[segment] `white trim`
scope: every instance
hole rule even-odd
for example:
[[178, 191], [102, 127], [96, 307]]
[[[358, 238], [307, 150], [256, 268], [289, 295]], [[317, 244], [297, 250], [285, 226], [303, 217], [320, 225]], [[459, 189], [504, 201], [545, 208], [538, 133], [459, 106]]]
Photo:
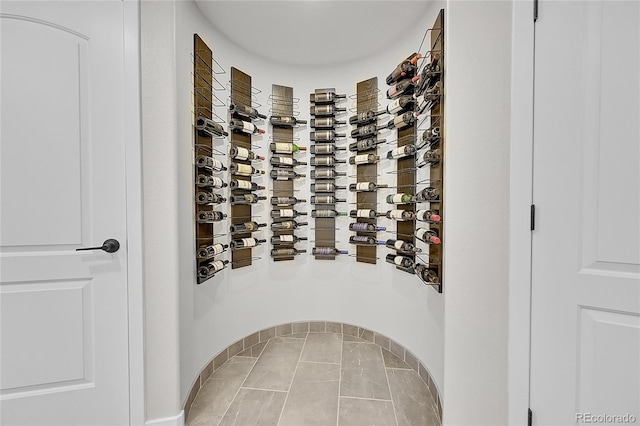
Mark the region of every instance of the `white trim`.
[[162, 418], [149, 421], [146, 422], [145, 425], [164, 426], [184, 426], [185, 424], [184, 411], [181, 411], [177, 416], [169, 417]]
[[530, 206], [532, 201], [533, 118], [534, 33], [533, 12], [533, 1], [513, 1], [512, 32], [511, 129], [510, 170], [509, 297], [508, 384], [508, 425], [526, 425], [529, 402], [530, 326], [531, 251]]
[[143, 266], [142, 202], [141, 124], [140, 73], [140, 0], [125, 0], [123, 13], [124, 29], [124, 97], [125, 149], [127, 217], [127, 258], [128, 292], [129, 359], [129, 420], [131, 425], [142, 425], [145, 421], [144, 355]]

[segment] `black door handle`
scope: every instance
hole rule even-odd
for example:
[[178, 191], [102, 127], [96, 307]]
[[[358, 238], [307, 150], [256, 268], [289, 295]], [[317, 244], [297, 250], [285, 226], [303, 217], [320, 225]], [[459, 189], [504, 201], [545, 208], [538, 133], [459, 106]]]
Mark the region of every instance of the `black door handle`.
[[102, 250], [108, 253], [113, 253], [119, 250], [120, 246], [120, 244], [117, 240], [113, 239], [109, 239], [105, 240], [102, 246], [98, 247], [80, 248], [76, 249], [76, 251], [97, 250]]

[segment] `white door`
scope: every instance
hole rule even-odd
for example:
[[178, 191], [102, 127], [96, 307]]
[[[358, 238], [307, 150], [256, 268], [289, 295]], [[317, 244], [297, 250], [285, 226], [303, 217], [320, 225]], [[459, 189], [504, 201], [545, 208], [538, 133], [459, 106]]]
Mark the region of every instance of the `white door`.
[[[81, 425], [98, 424], [120, 425], [129, 423], [126, 210], [124, 136], [123, 5], [121, 1], [0, 2], [1, 48], [1, 205], [0, 264], [1, 334], [1, 424]], [[118, 252], [110, 253], [101, 250], [75, 251], [81, 247], [101, 246], [106, 239], [116, 239], [122, 244]]]
[[533, 233], [531, 363], [531, 382], [530, 405], [535, 425], [564, 425], [589, 423], [620, 424], [635, 418], [635, 425], [640, 421], [640, 1], [541, 1], [535, 31], [534, 202], [536, 209], [536, 221]]

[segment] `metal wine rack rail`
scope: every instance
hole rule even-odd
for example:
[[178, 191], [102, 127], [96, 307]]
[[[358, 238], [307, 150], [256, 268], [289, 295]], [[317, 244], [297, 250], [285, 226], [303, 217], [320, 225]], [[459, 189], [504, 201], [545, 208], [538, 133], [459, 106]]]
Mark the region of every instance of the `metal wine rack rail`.
[[[198, 35], [194, 34], [193, 68], [194, 122], [194, 148], [195, 182], [194, 180], [196, 271], [197, 283], [200, 284], [209, 279], [227, 266], [229, 260], [222, 260], [228, 245], [215, 240], [226, 233], [216, 234], [215, 230], [217, 223], [227, 217], [222, 211], [213, 207], [221, 205], [227, 199], [222, 197], [221, 172], [227, 168], [215, 157], [224, 154], [213, 146], [216, 140], [224, 140], [226, 131], [223, 126], [224, 120], [215, 113], [215, 107], [224, 105], [214, 93], [225, 89], [214, 76], [225, 72], [214, 59], [212, 51]], [[206, 215], [213, 215], [209, 219]]]

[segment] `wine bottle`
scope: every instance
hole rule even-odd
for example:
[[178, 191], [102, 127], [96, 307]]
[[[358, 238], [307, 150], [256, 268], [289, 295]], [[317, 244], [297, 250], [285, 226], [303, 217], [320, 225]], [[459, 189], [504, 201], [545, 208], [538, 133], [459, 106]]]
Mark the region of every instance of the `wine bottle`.
[[241, 120], [237, 119], [232, 119], [229, 123], [229, 127], [232, 131], [236, 131], [237, 133], [256, 134], [263, 134], [266, 132], [262, 129], [259, 129], [256, 125], [248, 121]]
[[332, 130], [318, 130], [310, 132], [310, 140], [316, 142], [333, 142], [337, 138], [342, 138], [347, 136], [343, 133], [337, 133]]
[[347, 149], [344, 147], [336, 147], [335, 145], [329, 144], [322, 144], [320, 145], [312, 145], [310, 148], [310, 152], [313, 154], [333, 154], [337, 152], [338, 151], [343, 151]]
[[339, 199], [332, 195], [320, 195], [316, 196], [312, 196], [311, 199], [311, 204], [335, 204], [337, 203], [346, 202], [346, 199]]
[[204, 175], [205, 174], [198, 174], [196, 181], [197, 186], [201, 187], [222, 188], [227, 186], [227, 184], [217, 177]]
[[415, 77], [411, 79], [405, 79], [398, 82], [392, 86], [387, 90], [386, 95], [388, 99], [394, 99], [409, 92], [414, 88], [415, 84], [419, 77]]
[[206, 264], [199, 267], [198, 270], [198, 277], [203, 278], [207, 278], [211, 277], [220, 271], [226, 268], [229, 263], [229, 260], [218, 260], [216, 261], [210, 262]]
[[271, 250], [271, 257], [277, 258], [278, 257], [289, 257], [304, 253], [306, 253], [306, 250], [302, 249], [290, 248], [275, 248]]
[[409, 269], [413, 270], [414, 266], [414, 260], [409, 257], [400, 255], [388, 254], [385, 258], [387, 262], [403, 268], [405, 269]]
[[271, 230], [274, 231], [281, 231], [297, 229], [299, 227], [308, 225], [308, 223], [306, 222], [298, 222], [291, 220], [287, 220], [289, 221], [273, 222], [271, 225]]
[[249, 248], [254, 247], [266, 242], [266, 239], [258, 239], [251, 237], [248, 238], [234, 239], [231, 240], [230, 244], [231, 250], [236, 249]]
[[399, 210], [391, 210], [386, 212], [385, 216], [390, 219], [392, 219], [398, 221], [402, 221], [415, 220], [415, 214], [413, 211]]
[[356, 141], [349, 144], [349, 150], [353, 152], [357, 152], [370, 150], [375, 148], [376, 146], [381, 144], [386, 143], [386, 139], [377, 140], [374, 136], [373, 138], [361, 139]]
[[223, 163], [216, 159], [208, 156], [200, 155], [196, 157], [196, 166], [199, 168], [204, 168], [209, 169], [216, 172], [222, 171], [226, 171], [227, 169], [223, 164]]
[[375, 218], [379, 216], [378, 212], [376, 210], [368, 209], [360, 209], [356, 210], [351, 210], [349, 213], [350, 217], [355, 218]]
[[279, 197], [271, 197], [271, 205], [276, 206], [276, 205], [281, 206], [292, 206], [299, 203], [303, 203], [307, 201], [304, 199], [299, 199], [295, 197], [289, 196], [282, 197], [278, 196]]
[[231, 174], [241, 176], [248, 176], [261, 174], [265, 174], [265, 170], [259, 170], [252, 166], [239, 163], [231, 162], [229, 168]]
[[294, 218], [305, 215], [307, 215], [307, 212], [295, 211], [297, 210], [291, 209], [277, 209], [271, 211], [271, 217], [275, 219]]
[[227, 199], [216, 193], [201, 191], [196, 193], [195, 199], [197, 204], [219, 204], [223, 203], [227, 201]]
[[418, 252], [423, 251], [419, 248], [418, 248], [413, 244], [409, 242], [403, 241], [404, 240], [387, 239], [385, 244], [386, 246], [399, 252], [411, 253]]
[[424, 228], [416, 228], [415, 235], [417, 239], [426, 243], [436, 245], [441, 243], [441, 239], [440, 239], [436, 230]]
[[232, 179], [230, 182], [229, 187], [233, 190], [242, 190], [251, 191], [262, 190], [266, 189], [265, 186], [258, 185], [254, 182], [244, 180]]
[[440, 139], [440, 130], [439, 126], [432, 126], [424, 131], [422, 135], [422, 138], [423, 142], [428, 143], [432, 143]]
[[316, 210], [312, 210], [311, 215], [312, 217], [317, 218], [330, 218], [342, 216], [347, 216], [346, 212], [339, 212], [333, 209], [318, 209]]
[[416, 65], [419, 59], [422, 58], [422, 55], [418, 53], [414, 53], [399, 64], [390, 74], [386, 79], [387, 85], [390, 85], [399, 80], [408, 76], [412, 76], [416, 71], [417, 65]]
[[417, 276], [424, 282], [428, 284], [439, 284], [440, 280], [437, 274], [437, 272], [430, 268], [426, 265], [420, 263], [415, 265], [414, 271]]
[[420, 167], [428, 164], [435, 164], [439, 162], [441, 158], [441, 153], [440, 149], [432, 149], [425, 151], [422, 157], [423, 162], [420, 166]]
[[405, 96], [401, 96], [392, 101], [386, 108], [387, 113], [394, 115], [399, 113], [403, 113], [413, 108], [415, 104], [415, 100], [410, 94]]
[[325, 92], [318, 92], [310, 94], [310, 102], [317, 103], [330, 103], [334, 102], [338, 99], [342, 99], [346, 98], [346, 94], [337, 94], [332, 91], [327, 91]]
[[284, 115], [272, 115], [270, 118], [270, 122], [274, 127], [278, 127], [291, 128], [297, 125], [301, 124], [305, 124], [308, 122], [305, 120], [297, 119], [296, 117]]
[[275, 235], [271, 237], [271, 244], [275, 245], [282, 244], [294, 244], [300, 241], [304, 241], [307, 240], [307, 237], [300, 237], [293, 235]]
[[352, 116], [349, 119], [349, 123], [352, 125], [359, 125], [368, 124], [376, 121], [377, 117], [385, 113], [385, 110], [379, 111], [375, 111], [369, 110], [371, 111], [362, 112]]
[[372, 154], [360, 154], [362, 155], [357, 155], [349, 158], [349, 164], [355, 165], [364, 164], [369, 164], [376, 163], [380, 158], [379, 156]]
[[282, 142], [278, 142], [274, 143], [270, 143], [270, 150], [275, 153], [280, 154], [290, 154], [295, 153], [301, 151], [306, 151], [307, 147], [301, 147], [297, 145], [292, 143]]
[[440, 99], [439, 95], [437, 96], [427, 96], [423, 94], [417, 97], [416, 102], [417, 105], [415, 111], [416, 116], [423, 114], [425, 110], [432, 109], [439, 103]]
[[225, 244], [218, 243], [212, 245], [200, 247], [197, 251], [197, 258], [202, 260], [210, 258], [215, 256], [224, 252], [229, 246]]
[[265, 160], [265, 157], [257, 155], [252, 151], [248, 149], [234, 145], [230, 146], [230, 156], [232, 159], [243, 160], [250, 160], [248, 161], [257, 160]]
[[414, 199], [413, 195], [406, 193], [397, 193], [399, 194], [395, 194], [387, 195], [386, 200], [387, 203], [392, 204], [406, 204], [411, 203], [415, 200]]
[[249, 193], [250, 194], [235, 195], [231, 195], [230, 200], [231, 204], [239, 205], [240, 204], [254, 204], [261, 200], [265, 200], [268, 199], [264, 196], [258, 196], [257, 194]]
[[436, 187], [429, 186], [420, 191], [416, 195], [416, 202], [431, 201], [438, 201], [440, 197], [440, 192]]
[[268, 225], [265, 223], [258, 223], [254, 221], [240, 223], [232, 224], [230, 227], [230, 232], [235, 233], [249, 233], [257, 231], [262, 227], [266, 227]]
[[367, 124], [369, 125], [362, 126], [352, 130], [350, 134], [352, 138], [359, 139], [370, 138], [378, 132], [387, 128], [387, 125], [378, 126], [374, 124]]
[[360, 222], [356, 223], [350, 223], [349, 226], [349, 230], [357, 232], [372, 232], [385, 231], [387, 227], [383, 227], [377, 226], [373, 224], [367, 223]]
[[398, 159], [409, 156], [414, 155], [416, 151], [416, 147], [412, 144], [402, 146], [387, 152], [387, 159]]
[[441, 221], [441, 217], [438, 213], [437, 211], [431, 210], [418, 210], [416, 213], [416, 219], [423, 222], [436, 223], [442, 222]]
[[314, 247], [312, 250], [312, 254], [315, 256], [334, 256], [342, 254], [348, 254], [348, 251], [335, 248], [331, 247]]
[[350, 236], [349, 241], [349, 243], [353, 244], [362, 245], [383, 245], [386, 243], [383, 241], [378, 241], [375, 237], [365, 236], [361, 236], [357, 235], [355, 236]]
[[415, 88], [414, 97], [418, 97], [434, 86], [440, 78], [440, 67], [436, 67], [436, 70], [429, 70], [425, 67], [422, 72], [417, 83]]
[[200, 211], [197, 215], [197, 223], [208, 223], [219, 222], [225, 219], [227, 215], [221, 212], [217, 211]]
[[414, 124], [416, 120], [416, 115], [412, 112], [406, 112], [402, 114], [397, 116], [393, 120], [389, 121], [386, 127], [390, 129], [396, 128], [399, 130], [410, 126]]
[[231, 113], [237, 116], [245, 117], [251, 119], [258, 119], [256, 118], [266, 119], [267, 116], [259, 113], [256, 109], [249, 106], [243, 105], [238, 105], [233, 103], [228, 107]]
[[309, 163], [313, 166], [320, 166], [331, 167], [335, 165], [336, 164], [346, 163], [346, 160], [340, 160], [333, 156], [322, 156], [318, 157], [312, 157]]
[[280, 180], [291, 180], [307, 176], [304, 174], [300, 174], [292, 170], [286, 169], [275, 169], [270, 172], [271, 179]]
[[300, 161], [290, 157], [275, 156], [270, 159], [270, 164], [275, 167], [293, 167], [298, 166], [307, 165], [307, 162]]
[[386, 184], [380, 184], [373, 182], [359, 182], [349, 185], [349, 190], [353, 192], [372, 192], [376, 191], [380, 188], [386, 188], [389, 186]]
[[310, 107], [310, 114], [317, 116], [333, 116], [339, 112], [345, 112], [347, 108], [338, 107], [332, 104], [327, 104], [325, 105], [314, 105]]
[[338, 120], [331, 116], [325, 117], [320, 117], [310, 120], [310, 127], [317, 129], [333, 129], [338, 126], [345, 125], [347, 121]]
[[215, 122], [211, 119], [200, 116], [196, 120], [195, 126], [198, 131], [201, 135], [212, 137], [223, 137], [229, 135], [223, 128], [220, 124]]
[[311, 176], [310, 174], [311, 179], [334, 179], [337, 177], [346, 176], [346, 172], [338, 172], [334, 170], [336, 169], [330, 168], [318, 168], [311, 171]]
[[346, 187], [334, 185], [336, 184], [332, 182], [315, 183], [310, 185], [310, 189], [312, 193], [332, 193], [338, 190], [342, 190], [346, 189]]

